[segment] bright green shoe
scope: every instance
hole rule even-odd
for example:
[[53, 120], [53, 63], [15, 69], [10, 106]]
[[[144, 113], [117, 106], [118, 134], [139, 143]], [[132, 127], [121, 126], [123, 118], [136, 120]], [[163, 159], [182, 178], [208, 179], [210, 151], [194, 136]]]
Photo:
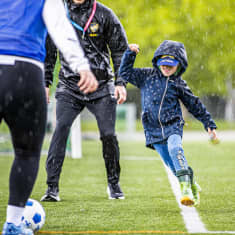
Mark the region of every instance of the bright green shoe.
[[192, 191], [195, 201], [195, 206], [198, 206], [200, 203], [200, 196], [201, 188], [197, 182], [196, 182], [194, 178], [194, 174], [193, 170], [189, 165], [188, 169], [191, 181], [191, 187]]
[[189, 206], [194, 206], [195, 202], [191, 187], [191, 184], [188, 182], [180, 182], [181, 196], [182, 194], [180, 201], [182, 205]]
[[201, 188], [199, 184], [198, 184], [195, 180], [191, 186], [192, 193], [194, 198], [195, 203], [194, 206], [198, 206], [200, 203], [200, 196]]

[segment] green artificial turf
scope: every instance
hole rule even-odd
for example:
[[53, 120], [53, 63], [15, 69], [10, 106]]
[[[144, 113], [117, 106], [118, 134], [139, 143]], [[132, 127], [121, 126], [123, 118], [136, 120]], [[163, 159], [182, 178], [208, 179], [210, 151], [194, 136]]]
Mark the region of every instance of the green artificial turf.
[[[177, 202], [170, 186], [166, 172], [160, 159], [156, 152], [145, 147], [143, 142], [120, 142], [121, 158], [121, 165], [122, 169], [120, 182], [126, 198], [125, 200], [108, 200], [106, 192], [107, 183], [101, 145], [99, 141], [82, 141], [83, 157], [79, 159], [65, 158], [60, 184], [60, 192], [61, 202], [55, 203], [41, 202], [46, 212], [46, 222], [41, 231], [85, 232], [90, 231], [117, 231], [116, 233], [124, 231], [142, 231], [146, 233], [161, 231], [165, 234], [169, 231], [178, 231], [187, 233]], [[202, 221], [209, 231], [235, 231], [235, 158], [234, 143], [225, 142], [218, 145], [213, 145], [207, 142], [186, 142], [184, 146], [185, 154], [189, 164], [194, 170], [198, 182], [203, 190], [201, 194], [201, 205], [197, 209]], [[8, 156], [0, 156], [0, 227], [5, 222], [6, 207], [8, 196], [8, 179], [12, 158]], [[39, 174], [31, 197], [39, 201], [46, 189], [46, 178], [45, 165], [46, 157], [42, 156]]]

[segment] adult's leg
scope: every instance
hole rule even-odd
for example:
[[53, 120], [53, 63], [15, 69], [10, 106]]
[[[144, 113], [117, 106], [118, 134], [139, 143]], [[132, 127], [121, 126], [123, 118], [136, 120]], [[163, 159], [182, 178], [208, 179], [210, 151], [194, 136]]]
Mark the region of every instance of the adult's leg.
[[116, 100], [110, 96], [105, 96], [95, 101], [88, 103], [87, 107], [95, 116], [97, 121], [100, 133], [100, 138], [102, 142], [103, 152], [103, 156], [106, 168], [107, 178], [109, 189], [108, 193], [110, 199], [121, 198], [119, 199], [124, 199], [124, 195], [121, 189], [119, 184], [120, 172], [120, 165], [119, 161], [120, 157], [119, 147], [115, 132], [116, 112]]
[[88, 104], [87, 107], [95, 116], [97, 121], [100, 133], [100, 138], [102, 142], [103, 150], [103, 156], [105, 164], [107, 176], [108, 183], [107, 192], [110, 199], [123, 199], [125, 198], [119, 183], [120, 173], [121, 170], [119, 161], [120, 157], [118, 142], [115, 132], [116, 112], [116, 100], [110, 96], [106, 96]]
[[57, 96], [56, 113], [56, 126], [50, 145], [47, 159], [46, 163], [47, 177], [47, 185], [54, 185], [58, 187], [60, 174], [61, 174], [62, 166], [64, 161], [67, 141], [72, 124], [76, 117], [77, 117], [84, 107], [84, 105], [77, 103], [76, 105], [74, 100], [68, 97], [64, 96]]
[[16, 62], [15, 65], [9, 66], [1, 66], [1, 73], [0, 77], [1, 89], [1, 94], [3, 94], [3, 117], [10, 129], [15, 155], [10, 174], [8, 211], [7, 212], [7, 222], [11, 222], [17, 224], [17, 218], [21, 220], [20, 213], [23, 211], [19, 208], [24, 208], [25, 204], [31, 193], [36, 179], [39, 165], [40, 153], [45, 132], [47, 112], [45, 90], [44, 85], [43, 72], [40, 68], [33, 64], [24, 62]]
[[100, 133], [100, 138], [102, 142], [103, 152], [103, 156], [105, 163], [107, 173], [108, 183], [114, 184], [119, 182], [120, 172], [120, 166], [119, 161], [120, 157], [118, 141], [116, 137], [115, 131], [116, 113], [116, 100], [108, 95], [92, 102], [87, 105], [87, 108], [95, 115]]

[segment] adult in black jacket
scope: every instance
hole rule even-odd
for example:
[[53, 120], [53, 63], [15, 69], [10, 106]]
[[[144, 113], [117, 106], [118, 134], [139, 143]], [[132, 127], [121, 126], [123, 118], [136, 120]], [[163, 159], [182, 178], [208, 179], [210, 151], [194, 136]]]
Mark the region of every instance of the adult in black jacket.
[[[119, 147], [115, 132], [116, 108], [117, 103], [120, 104], [126, 100], [126, 95], [125, 82], [117, 76], [122, 56], [128, 45], [125, 32], [120, 22], [113, 11], [95, 0], [68, 0], [65, 2], [67, 9], [67, 14], [76, 31], [78, 37], [90, 64], [91, 69], [96, 76], [99, 84], [97, 91], [92, 93], [84, 94], [77, 85], [80, 77], [72, 71], [61, 54], [60, 55], [61, 68], [56, 93], [57, 104], [56, 107], [56, 127], [49, 150], [46, 164], [48, 188], [41, 201], [59, 201], [59, 179], [65, 155], [66, 145], [67, 140], [72, 123], [75, 119], [85, 107], [95, 115], [99, 129], [103, 150], [103, 156], [105, 163], [107, 173], [108, 185], [107, 191], [110, 199], [124, 199], [124, 195], [120, 187], [119, 180], [120, 175], [119, 154]], [[49, 36], [47, 39], [47, 53], [45, 71], [47, 97], [49, 97], [49, 87], [53, 81], [53, 73], [57, 55], [57, 51]], [[114, 68], [114, 76], [110, 63], [110, 56], [111, 56]]]

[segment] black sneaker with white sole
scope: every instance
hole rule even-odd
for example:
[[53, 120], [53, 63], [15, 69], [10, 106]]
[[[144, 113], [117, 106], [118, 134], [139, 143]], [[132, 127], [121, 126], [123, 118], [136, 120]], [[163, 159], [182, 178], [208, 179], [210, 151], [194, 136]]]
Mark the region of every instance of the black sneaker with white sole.
[[60, 201], [59, 193], [59, 189], [58, 186], [54, 185], [48, 185], [48, 188], [45, 194], [41, 199], [41, 201], [56, 202]]
[[124, 195], [120, 187], [120, 184], [119, 183], [115, 184], [112, 184], [108, 183], [107, 192], [110, 200], [111, 199], [125, 199]]

